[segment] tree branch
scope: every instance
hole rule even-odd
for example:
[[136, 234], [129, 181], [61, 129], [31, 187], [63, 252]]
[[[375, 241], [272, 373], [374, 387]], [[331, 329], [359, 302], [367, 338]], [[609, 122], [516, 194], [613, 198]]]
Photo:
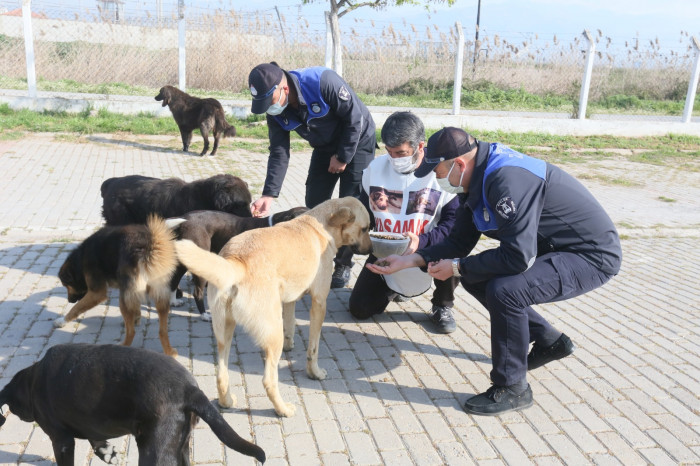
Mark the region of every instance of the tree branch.
[[361, 7], [368, 6], [372, 8], [378, 8], [386, 4], [386, 0], [379, 0], [363, 2], [358, 4], [354, 4], [347, 0], [341, 0], [338, 4], [339, 6], [345, 2], [348, 6], [346, 9], [338, 13], [338, 17], [340, 18], [346, 14], [356, 9]]

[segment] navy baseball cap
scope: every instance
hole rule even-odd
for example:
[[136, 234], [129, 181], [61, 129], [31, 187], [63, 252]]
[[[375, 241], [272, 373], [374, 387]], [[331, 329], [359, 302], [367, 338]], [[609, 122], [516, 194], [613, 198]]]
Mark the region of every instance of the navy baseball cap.
[[253, 68], [249, 75], [249, 85], [252, 96], [251, 112], [255, 114], [264, 114], [270, 106], [273, 96], [275, 90], [282, 80], [284, 73], [280, 67], [272, 63], [264, 63]]
[[417, 168], [413, 174], [418, 178], [425, 177], [434, 170], [437, 165], [443, 161], [453, 159], [469, 152], [477, 146], [477, 140], [471, 136], [473, 143], [470, 143], [470, 135], [461, 129], [454, 127], [445, 127], [432, 135], [428, 140], [423, 159], [421, 165]]

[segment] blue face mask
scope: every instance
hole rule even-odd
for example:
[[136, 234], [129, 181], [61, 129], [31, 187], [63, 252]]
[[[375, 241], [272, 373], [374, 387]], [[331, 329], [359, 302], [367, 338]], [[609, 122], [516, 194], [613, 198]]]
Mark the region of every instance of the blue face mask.
[[[277, 103], [270, 105], [270, 106], [266, 112], [268, 115], [275, 116], [280, 114], [284, 111], [288, 104], [288, 97], [284, 105], [280, 105], [279, 101], [281, 100], [281, 94], [280, 96], [280, 98]], [[283, 90], [281, 93], [282, 94], [284, 94]]]

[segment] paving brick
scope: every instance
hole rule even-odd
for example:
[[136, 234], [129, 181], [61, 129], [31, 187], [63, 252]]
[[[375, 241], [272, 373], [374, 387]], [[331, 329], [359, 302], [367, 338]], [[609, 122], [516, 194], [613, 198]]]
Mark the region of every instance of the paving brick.
[[[307, 295], [298, 303], [294, 350], [283, 353], [279, 368], [281, 396], [298, 407], [295, 417], [278, 418], [261, 383], [264, 364], [260, 349], [240, 325], [234, 337], [229, 366], [230, 386], [239, 403], [222, 414], [243, 438], [252, 439], [266, 450], [269, 464], [500, 464], [656, 464], [700, 462], [697, 398], [700, 382], [700, 345], [695, 341], [700, 323], [693, 312], [700, 284], [691, 277], [700, 276], [700, 255], [695, 238], [667, 236], [648, 238], [633, 233], [623, 244], [625, 258], [620, 274], [603, 287], [576, 299], [540, 306], [546, 318], [576, 341], [577, 353], [527, 375], [535, 393], [535, 405], [529, 409], [490, 418], [466, 415], [461, 407], [467, 397], [485, 390], [490, 384], [490, 325], [488, 312], [460, 287], [456, 292], [454, 309], [459, 330], [449, 335], [434, 334], [424, 310], [430, 307], [430, 292], [407, 303], [391, 303], [386, 312], [366, 321], [355, 321], [346, 310], [351, 289], [331, 290], [319, 353], [319, 364], [329, 372], [326, 381], [311, 380], [305, 372], [310, 300]], [[100, 144], [86, 139], [78, 143], [30, 133], [20, 143], [0, 141], [0, 158], [5, 174], [0, 206], [12, 206], [0, 219], [0, 311], [0, 385], [4, 385], [16, 371], [31, 364], [51, 346], [65, 342], [118, 343], [124, 338], [117, 290], [110, 290], [108, 301], [62, 329], [54, 329], [52, 321], [72, 308], [56, 275], [71, 249], [101, 224], [99, 186], [104, 178], [135, 173], [161, 177], [176, 176], [191, 180], [225, 172], [241, 173], [258, 195], [267, 155], [235, 148], [217, 158], [181, 157], [177, 152], [165, 154], [151, 147], [179, 144], [177, 135], [152, 137], [155, 142], [134, 144], [127, 136], [105, 136]], [[169, 318], [169, 338], [180, 354], [178, 360], [192, 372], [209, 399], [216, 399], [215, 367], [216, 351], [210, 323], [201, 321], [188, 293], [186, 305], [173, 309]], [[32, 433], [40, 431], [7, 412], [8, 421], [0, 430], [0, 463], [50, 464], [51, 450]], [[639, 176], [657, 186], [666, 186], [675, 175], [691, 181], [682, 183], [686, 214], [700, 207], [700, 179], [694, 171], [634, 164], [624, 166], [627, 176]], [[192, 438], [192, 458], [196, 464], [255, 465], [255, 460], [223, 447], [206, 425], [200, 422]], [[294, 155], [277, 209], [303, 204], [308, 154]], [[620, 202], [626, 207], [613, 212], [614, 219], [624, 219], [633, 204], [646, 195], [643, 190], [607, 186], [586, 180], [610, 208]], [[160, 351], [157, 314], [146, 304], [133, 346]], [[137, 464], [134, 437], [115, 439], [126, 456], [122, 464]], [[77, 464], [101, 464], [84, 440], [77, 443]], [[592, 169], [571, 164], [566, 168], [581, 174]], [[356, 255], [353, 281], [365, 260]], [[490, 240], [479, 243], [477, 252], [498, 244]], [[37, 180], [44, 189], [31, 189], [26, 180]], [[651, 225], [648, 209], [642, 209], [644, 224]], [[180, 285], [191, 294], [191, 283], [186, 279]], [[3, 151], [12, 144], [12, 159]], [[605, 170], [620, 170], [619, 161]], [[666, 211], [664, 222], [676, 215]], [[660, 320], [659, 308], [668, 309]]]

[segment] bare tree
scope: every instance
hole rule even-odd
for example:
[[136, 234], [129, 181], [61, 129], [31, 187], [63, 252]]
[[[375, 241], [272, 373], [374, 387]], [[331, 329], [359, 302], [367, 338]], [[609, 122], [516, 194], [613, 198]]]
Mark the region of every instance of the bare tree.
[[[362, 7], [368, 7], [379, 10], [389, 6], [416, 5], [424, 5], [427, 7], [429, 3], [446, 3], [451, 6], [457, 0], [385, 0], [363, 1], [357, 2], [349, 0], [328, 0], [330, 8], [327, 21], [329, 22], [331, 32], [332, 48], [333, 52], [332, 67], [337, 73], [342, 75], [342, 49], [339, 19], [348, 13]], [[304, 4], [313, 3], [320, 0], [303, 0]]]

